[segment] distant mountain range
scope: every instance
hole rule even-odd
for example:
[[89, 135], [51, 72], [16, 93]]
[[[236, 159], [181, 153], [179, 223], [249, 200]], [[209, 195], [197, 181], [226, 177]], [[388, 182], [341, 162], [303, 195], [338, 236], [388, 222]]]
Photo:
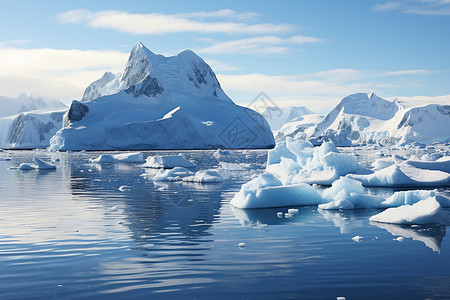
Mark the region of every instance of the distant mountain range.
[[416, 105], [403, 101], [390, 101], [383, 99], [372, 93], [357, 93], [346, 97], [319, 123], [314, 128], [308, 138], [323, 138], [336, 139], [337, 135], [341, 141], [344, 136], [355, 144], [390, 144], [420, 142], [425, 143], [441, 142], [445, 143], [450, 142], [450, 105], [432, 104], [420, 104]]
[[14, 98], [0, 97], [0, 148], [27, 148], [50, 147], [54, 150], [197, 149], [234, 148], [271, 148], [275, 143], [272, 132], [276, 133], [276, 142], [284, 140], [286, 136], [313, 141], [319, 143], [323, 140], [332, 140], [338, 147], [360, 144], [374, 144], [387, 145], [418, 142], [427, 144], [435, 142], [450, 143], [450, 105], [435, 102], [425, 97], [423, 103], [396, 100], [390, 101], [379, 97], [373, 93], [355, 93], [344, 98], [325, 117], [315, 114], [304, 106], [281, 108], [270, 106], [261, 115], [250, 109], [236, 105], [223, 91], [213, 71], [206, 62], [189, 49], [175, 56], [167, 57], [153, 53], [139, 42], [132, 50], [123, 71], [116, 74], [108, 72], [87, 87], [81, 100], [73, 101], [69, 109], [62, 103], [24, 95]]

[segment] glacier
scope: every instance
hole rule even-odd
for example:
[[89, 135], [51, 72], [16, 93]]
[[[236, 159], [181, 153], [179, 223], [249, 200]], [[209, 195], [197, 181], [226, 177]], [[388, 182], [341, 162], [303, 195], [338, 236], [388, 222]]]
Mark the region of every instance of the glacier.
[[50, 143], [50, 139], [62, 126], [63, 117], [68, 108], [62, 103], [58, 101], [47, 100], [23, 94], [18, 97], [12, 98], [0, 96], [0, 148], [17, 149], [25, 149], [44, 148], [48, 147]]
[[207, 63], [189, 49], [170, 57], [154, 54], [141, 43], [137, 43], [133, 48], [123, 71], [117, 74], [107, 73], [87, 87], [81, 101], [73, 101], [69, 110], [63, 121], [63, 128], [57, 132], [50, 142], [50, 150], [134, 150], [157, 149], [211, 149], [272, 148], [275, 144], [271, 130], [265, 119], [258, 113], [250, 109], [236, 105], [223, 91], [214, 73]]

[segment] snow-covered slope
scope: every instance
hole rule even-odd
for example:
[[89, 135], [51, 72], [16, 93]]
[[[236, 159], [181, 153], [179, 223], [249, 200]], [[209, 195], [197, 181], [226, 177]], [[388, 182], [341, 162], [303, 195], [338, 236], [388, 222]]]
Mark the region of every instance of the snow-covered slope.
[[63, 115], [67, 111], [67, 107], [59, 101], [51, 101], [40, 98], [36, 98], [23, 94], [16, 98], [12, 98], [0, 96], [0, 148], [35, 148], [48, 147], [50, 139], [62, 126]]
[[315, 114], [313, 112], [304, 106], [293, 106], [281, 108], [280, 107], [268, 106], [262, 114], [269, 124], [273, 132], [279, 130], [285, 123], [297, 121], [302, 121], [305, 115]]
[[51, 150], [82, 149], [101, 150], [124, 149], [198, 149], [221, 148], [266, 148], [275, 146], [273, 136], [265, 119], [253, 110], [236, 105], [223, 91], [212, 69], [198, 56], [188, 49], [175, 56], [170, 57], [154, 54], [139, 42], [133, 49], [123, 71], [117, 74], [107, 73], [100, 79], [88, 86], [81, 101], [73, 101], [68, 113], [65, 117], [63, 128], [51, 139]]
[[56, 108], [65, 108], [66, 106], [60, 102], [55, 100], [45, 100], [41, 98], [34, 98], [33, 96], [29, 96], [25, 94], [22, 94], [16, 98], [11, 98], [3, 96], [0, 96], [0, 118], [15, 115], [24, 112], [37, 110], [41, 109]]
[[381, 98], [372, 93], [357, 93], [349, 96], [345, 98], [327, 115], [323, 121], [316, 125], [310, 136], [311, 137], [333, 137], [345, 135], [355, 143], [360, 143], [364, 144], [369, 143], [390, 144], [420, 142], [424, 143], [441, 142], [450, 142], [450, 105], [434, 104], [414, 104], [402, 101], [389, 101]]
[[324, 116], [317, 114], [309, 114], [302, 116], [300, 121], [292, 121], [284, 124], [279, 131], [278, 131], [275, 136], [276, 143], [286, 140], [286, 137], [288, 137], [305, 140], [311, 133], [317, 124], [323, 120]]
[[62, 127], [63, 115], [67, 112], [67, 108], [53, 110], [49, 109], [45, 110], [39, 110], [22, 113], [8, 117], [0, 118], [0, 148], [23, 149], [44, 148], [50, 146], [50, 138]]

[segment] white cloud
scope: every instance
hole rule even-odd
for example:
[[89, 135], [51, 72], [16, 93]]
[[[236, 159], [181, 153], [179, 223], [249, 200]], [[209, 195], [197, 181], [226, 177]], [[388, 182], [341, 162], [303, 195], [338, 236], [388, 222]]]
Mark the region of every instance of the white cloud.
[[321, 39], [313, 37], [296, 35], [288, 38], [282, 38], [274, 36], [265, 36], [248, 38], [216, 43], [212, 46], [206, 47], [198, 50], [199, 53], [216, 54], [229, 54], [233, 53], [246, 54], [284, 54], [290, 52], [292, 49], [291, 45], [298, 45], [321, 42]]
[[114, 51], [74, 50], [48, 49], [50, 48], [35, 49], [13, 48], [0, 48], [0, 95], [2, 95], [14, 97], [23, 92], [37, 96], [41, 96], [50, 99], [70, 100], [71, 99], [80, 98], [86, 86], [96, 79], [100, 78], [105, 71], [118, 71], [122, 68], [126, 61], [128, 54]]
[[390, 76], [397, 76], [412, 75], [416, 75], [427, 74], [432, 73], [432, 71], [423, 69], [415, 69], [411, 70], [402, 70], [386, 72], [385, 75]]
[[56, 15], [60, 23], [84, 23], [88, 26], [94, 28], [109, 29], [116, 30], [120, 32], [136, 34], [163, 34], [188, 32], [209, 33], [244, 34], [271, 34], [291, 31], [295, 29], [293, 25], [264, 23], [250, 24], [239, 22], [226, 22], [222, 21], [210, 22], [203, 22], [194, 19], [225, 17], [223, 16], [249, 19], [250, 13], [239, 14], [230, 10], [223, 10], [212, 12], [200, 12], [180, 15], [174, 14], [175, 15], [157, 13], [141, 14], [135, 14], [123, 11], [106, 11], [94, 12], [83, 9], [79, 10], [73, 10]]
[[32, 41], [31, 40], [25, 39], [19, 39], [17, 40], [5, 41], [1, 41], [0, 43], [0, 47], [14, 47], [23, 45], [28, 43]]
[[211, 18], [225, 18], [235, 20], [246, 21], [250, 21], [255, 19], [261, 15], [254, 12], [249, 12], [239, 13], [230, 9], [222, 9], [220, 10], [208, 12], [202, 11], [187, 13], [178, 14], [175, 16], [186, 18], [206, 19]]
[[[301, 76], [273, 76], [254, 73], [256, 74], [236, 75], [218, 75], [218, 78], [224, 90], [230, 95], [232, 99], [239, 103], [250, 103], [261, 91], [265, 92], [278, 106], [300, 105], [304, 105], [316, 112], [327, 112], [339, 102], [339, 100], [348, 95], [357, 92], [363, 92], [379, 88], [381, 85], [374, 82], [363, 82], [357, 81], [337, 82], [330, 78], [323, 77], [308, 80]], [[246, 95], [246, 99], [238, 99], [236, 95]], [[336, 70], [330, 70], [329, 73], [336, 73]]]
[[446, 16], [450, 15], [450, 0], [403, 0], [401, 1], [395, 1], [378, 4], [374, 5], [373, 8], [376, 11], [398, 11], [406, 14], [425, 15]]

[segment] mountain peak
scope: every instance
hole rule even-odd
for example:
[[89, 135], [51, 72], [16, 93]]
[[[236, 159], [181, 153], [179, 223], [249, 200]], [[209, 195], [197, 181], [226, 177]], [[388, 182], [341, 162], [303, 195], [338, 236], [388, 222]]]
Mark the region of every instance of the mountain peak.
[[199, 56], [191, 50], [185, 50], [174, 56], [169, 57], [151, 52], [142, 42], [138, 42], [134, 46], [130, 53], [129, 58], [122, 72], [115, 74], [107, 73], [100, 79], [88, 86], [83, 96], [82, 102], [93, 100], [100, 97], [114, 94], [123, 90], [132, 94], [136, 97], [144, 95], [151, 98], [158, 97], [164, 90], [168, 93], [176, 93], [184, 95], [196, 95], [195, 98], [212, 96], [228, 101], [230, 100], [221, 89], [220, 85], [214, 73], [208, 64]]

